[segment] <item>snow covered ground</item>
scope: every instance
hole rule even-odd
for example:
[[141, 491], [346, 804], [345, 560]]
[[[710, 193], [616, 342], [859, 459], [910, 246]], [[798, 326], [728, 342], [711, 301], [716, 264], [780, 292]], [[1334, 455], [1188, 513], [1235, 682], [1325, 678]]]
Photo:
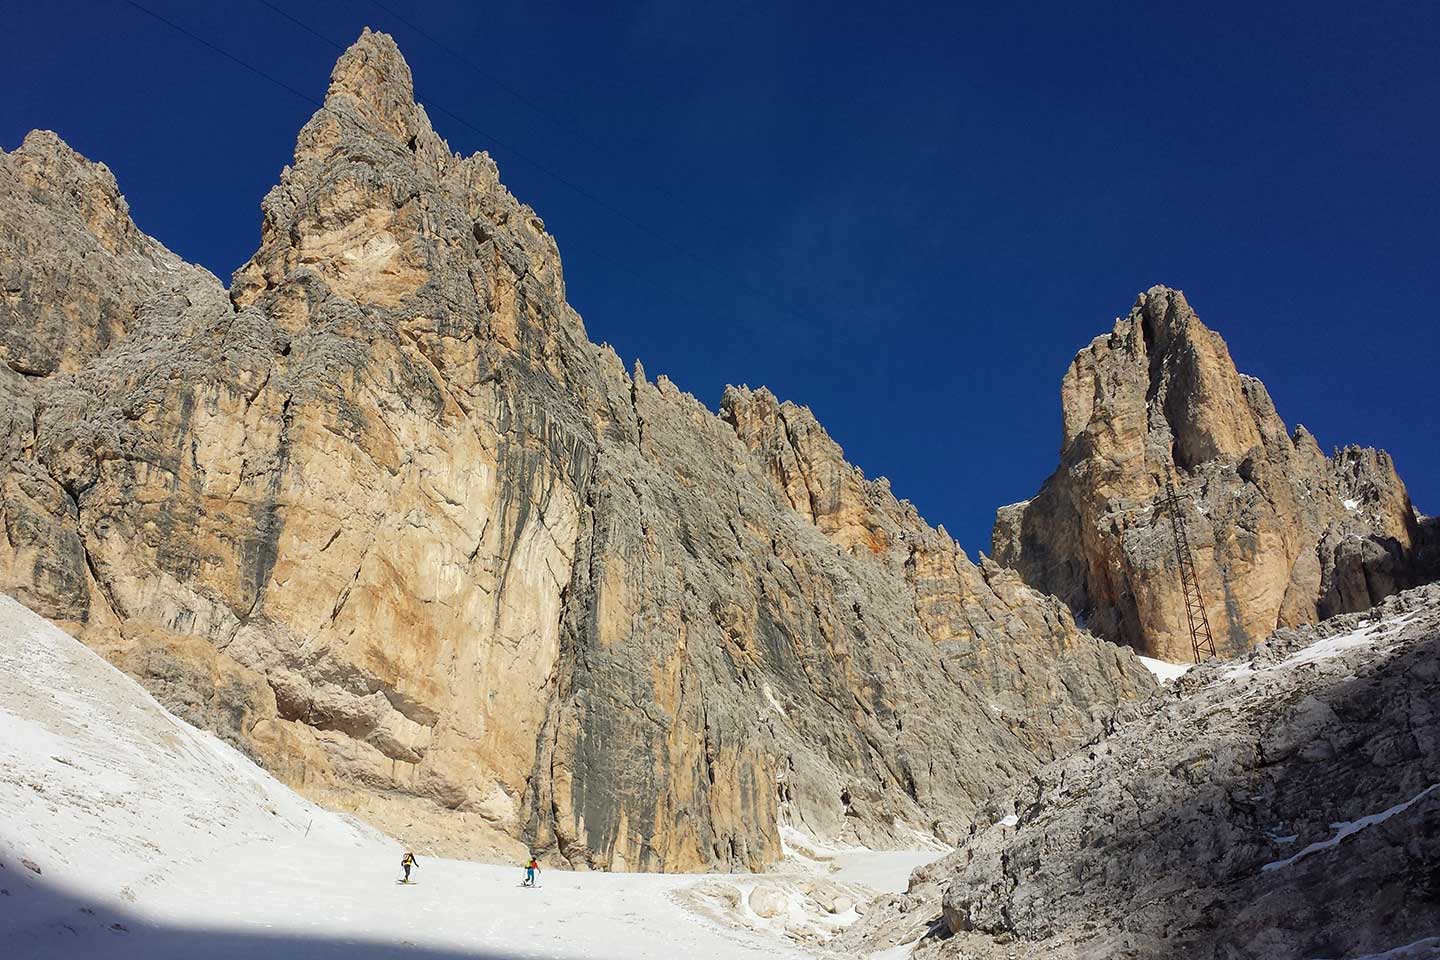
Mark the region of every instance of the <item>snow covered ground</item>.
[[1191, 668], [1192, 664], [1178, 664], [1153, 658], [1137, 655], [1137, 659], [1152, 673], [1159, 682], [1166, 683], [1177, 679], [1184, 674]]
[[[750, 887], [766, 878], [544, 872], [540, 889], [522, 889], [519, 868], [421, 858], [415, 885], [397, 885], [399, 844], [354, 819], [323, 810], [293, 793], [227, 745], [171, 716], [140, 687], [85, 647], [7, 597], [0, 596], [0, 943], [5, 957], [63, 960], [85, 957], [205, 960], [310, 958], [546, 958], [736, 960], [806, 956], [779, 925], [709, 920], [683, 905], [688, 887], [719, 880]], [[775, 879], [791, 887], [823, 872], [832, 882], [902, 890], [910, 869], [941, 852], [881, 853], [829, 851], [822, 866], [801, 856]], [[826, 919], [838, 925], [858, 915], [851, 908]]]
[[1405, 613], [1397, 616], [1375, 620], [1362, 620], [1353, 631], [1320, 639], [1275, 663], [1256, 662], [1259, 651], [1251, 654], [1250, 658], [1229, 668], [1223, 675], [1226, 679], [1243, 680], [1255, 676], [1257, 672], [1265, 670], [1285, 670], [1329, 660], [1356, 649], [1373, 647], [1382, 641], [1394, 635], [1414, 619], [1414, 613]]

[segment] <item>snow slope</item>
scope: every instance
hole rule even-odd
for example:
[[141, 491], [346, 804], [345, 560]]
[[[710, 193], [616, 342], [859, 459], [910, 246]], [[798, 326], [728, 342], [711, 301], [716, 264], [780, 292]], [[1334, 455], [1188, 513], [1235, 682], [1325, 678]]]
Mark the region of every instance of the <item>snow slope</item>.
[[1137, 655], [1137, 659], [1150, 671], [1159, 682], [1166, 683], [1177, 679], [1188, 671], [1192, 664], [1177, 664], [1153, 658]]
[[310, 804], [215, 738], [173, 717], [132, 681], [78, 642], [9, 598], [0, 596], [0, 945], [0, 956], [28, 960], [91, 958], [294, 960], [301, 957], [546, 958], [737, 960], [802, 956], [792, 944], [704, 922], [672, 896], [698, 877], [546, 872], [541, 889], [521, 889], [519, 869], [421, 857], [416, 885], [396, 885], [400, 846], [365, 825]]

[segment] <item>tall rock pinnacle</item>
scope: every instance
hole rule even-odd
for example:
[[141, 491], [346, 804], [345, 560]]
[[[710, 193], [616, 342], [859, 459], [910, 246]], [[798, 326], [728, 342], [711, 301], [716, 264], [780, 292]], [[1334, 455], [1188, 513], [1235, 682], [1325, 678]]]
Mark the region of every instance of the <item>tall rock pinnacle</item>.
[[1157, 286], [1140, 295], [1130, 313], [1076, 356], [1061, 385], [1063, 431], [1060, 466], [1032, 500], [1001, 509], [995, 525], [993, 554], [1036, 588], [1064, 598], [1096, 633], [1177, 662], [1190, 658], [1190, 639], [1170, 525], [1160, 505], [1166, 479], [1174, 476], [1188, 504], [1185, 515], [1209, 618], [1221, 653], [1239, 653], [1276, 629], [1367, 607], [1421, 579], [1418, 518], [1387, 454], [1350, 447], [1328, 460], [1303, 426], [1289, 433], [1262, 383], [1237, 371], [1223, 339], [1200, 321], [1181, 292]]
[[[779, 857], [781, 825], [836, 839], [897, 844], [914, 829], [952, 839], [991, 815], [994, 797], [1093, 730], [1115, 705], [1154, 686], [1132, 654], [1082, 632], [1064, 607], [993, 564], [974, 565], [951, 539], [850, 466], [812, 417], [763, 393], [730, 392], [722, 419], [666, 380], [628, 372], [611, 349], [591, 343], [566, 298], [557, 246], [537, 214], [506, 191], [489, 156], [454, 156], [415, 101], [409, 70], [390, 37], [367, 31], [336, 65], [324, 104], [299, 132], [294, 162], [264, 199], [260, 246], [226, 291], [200, 270], [156, 293], [136, 266], [134, 323], [76, 354], [73, 373], [44, 380], [0, 370], [22, 413], [7, 422], [0, 585], [105, 653], [183, 716], [226, 737], [312, 797], [353, 810], [414, 842], [474, 856], [514, 856], [527, 846], [572, 866], [656, 870], [757, 868]], [[2, 223], [19, 225], [8, 270], [33, 270], [27, 251], [45, 235], [69, 250], [99, 241], [66, 197], [5, 196]], [[90, 258], [72, 256], [40, 304], [19, 293], [24, 311], [79, 309], [66, 292], [91, 289]]]

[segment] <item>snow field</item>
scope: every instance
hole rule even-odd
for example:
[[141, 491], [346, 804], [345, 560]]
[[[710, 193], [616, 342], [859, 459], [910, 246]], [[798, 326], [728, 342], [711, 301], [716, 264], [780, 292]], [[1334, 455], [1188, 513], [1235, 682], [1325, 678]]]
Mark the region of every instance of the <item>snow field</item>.
[[[8, 597], [0, 596], [0, 941], [4, 956], [37, 960], [182, 960], [297, 960], [314, 957], [521, 960], [759, 960], [809, 957], [803, 949], [855, 920], [868, 889], [903, 890], [910, 870], [944, 850], [885, 852], [824, 847], [795, 830], [789, 836], [807, 847], [776, 874], [734, 877], [543, 871], [539, 889], [521, 888], [522, 869], [430, 858], [421, 849], [413, 886], [398, 885], [401, 846], [371, 827], [303, 800], [225, 743], [180, 721], [101, 657]], [[725, 883], [741, 894], [734, 908], [719, 913], [690, 909], [697, 887]], [[751, 891], [767, 883], [779, 888], [779, 912], [767, 918], [750, 909]]]

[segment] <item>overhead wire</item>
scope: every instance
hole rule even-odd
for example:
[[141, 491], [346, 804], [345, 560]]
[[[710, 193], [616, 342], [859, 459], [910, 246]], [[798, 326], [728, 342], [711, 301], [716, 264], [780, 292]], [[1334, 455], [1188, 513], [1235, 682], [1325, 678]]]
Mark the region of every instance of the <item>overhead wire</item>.
[[131, 6], [252, 73], [278, 86], [304, 101], [317, 106], [323, 106], [322, 102], [258, 68], [237, 56], [194, 33], [183, 26], [133, 0], [124, 0]]
[[[313, 106], [322, 107], [324, 102], [297, 89], [291, 85], [200, 36], [182, 25], [134, 0], [125, 0], [128, 4], [159, 22], [257, 76], [277, 86]], [[639, 272], [597, 249], [590, 244], [572, 237], [566, 239], [567, 245], [573, 242], [609, 265], [654, 288], [703, 308], [713, 306], [674, 287], [643, 276]], [[491, 136], [468, 121], [444, 107], [430, 102], [432, 107], [462, 124], [475, 133], [496, 143], [506, 150], [585, 196], [583, 190], [520, 151]], [[256, 0], [263, 5], [329, 45], [343, 52], [344, 46], [305, 24], [267, 0]], [[648, 233], [648, 229], [627, 217], [627, 221]]]
[[[601, 140], [572, 119], [564, 117], [548, 106], [534, 99], [491, 71], [486, 69], [469, 56], [400, 14], [381, 0], [368, 0], [369, 4], [465, 66], [557, 128], [563, 130], [592, 147], [604, 151], [613, 149], [613, 142]], [[752, 0], [729, 9], [725, 22], [731, 21], [766, 0]], [[685, 203], [683, 199], [659, 182], [650, 185], [677, 204]], [[703, 212], [692, 208], [690, 212], [713, 228], [722, 226]], [[267, 0], [257, 0], [290, 19], [295, 19], [281, 11]]]
[[[625, 210], [599, 196], [512, 144], [480, 128], [460, 114], [427, 96], [425, 100], [426, 107], [447, 116], [476, 135], [519, 159], [587, 201], [709, 272], [713, 278], [742, 287], [753, 297], [785, 313], [806, 326], [813, 326], [813, 320], [779, 299], [773, 291], [764, 290], [742, 277], [737, 277], [664, 234], [635, 218]], [[390, 10], [383, 4], [371, 0], [373, 5], [468, 65], [483, 77], [496, 83], [517, 99], [539, 112], [545, 111], [511, 86], [500, 84], [488, 71], [480, 71], [465, 57]], [[269, 0], [255, 1], [334, 49], [343, 52], [347, 47], [297, 18]], [[135, 5], [135, 0], [126, 0]]]

